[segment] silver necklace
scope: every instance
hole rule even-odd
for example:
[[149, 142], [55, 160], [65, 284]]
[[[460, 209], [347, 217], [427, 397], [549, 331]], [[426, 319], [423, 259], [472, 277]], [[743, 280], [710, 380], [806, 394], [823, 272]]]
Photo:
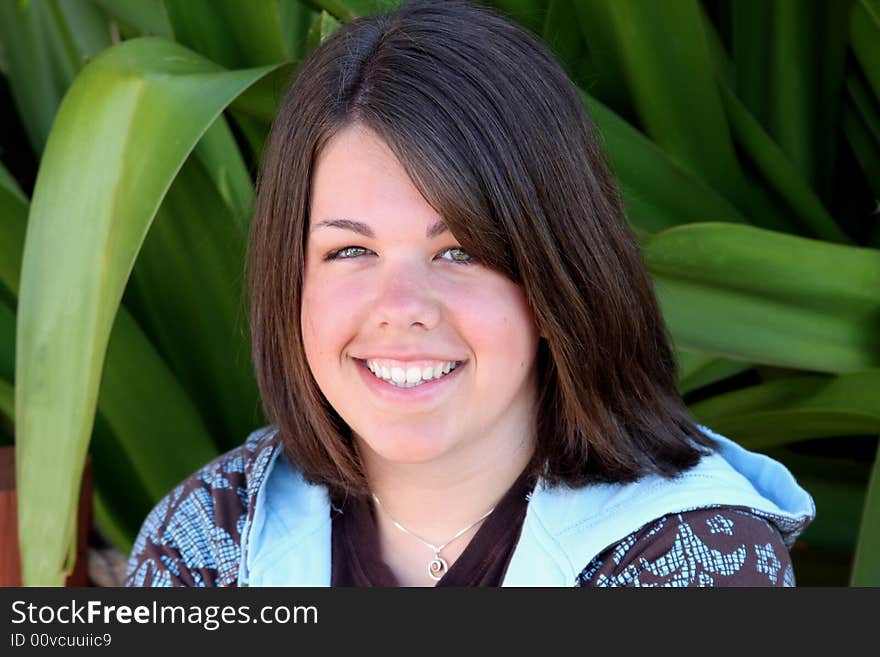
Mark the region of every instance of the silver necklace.
[[441, 545], [437, 546], [425, 540], [412, 532], [396, 521], [382, 504], [378, 497], [374, 494], [372, 494], [373, 499], [398, 529], [415, 538], [428, 547], [434, 552], [434, 557], [429, 562], [427, 566], [429, 577], [438, 582], [448, 570], [448, 564], [440, 555], [441, 550], [458, 538], [487, 517], [493, 512], [495, 507], [491, 509], [476, 521], [458, 532], [451, 538]]

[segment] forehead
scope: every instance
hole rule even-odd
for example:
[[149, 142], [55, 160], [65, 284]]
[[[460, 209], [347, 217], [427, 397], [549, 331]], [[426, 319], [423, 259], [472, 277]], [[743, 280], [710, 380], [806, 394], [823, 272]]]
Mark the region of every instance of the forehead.
[[351, 222], [359, 222], [375, 227], [377, 233], [386, 232], [383, 227], [392, 231], [414, 229], [437, 233], [431, 228], [441, 220], [440, 216], [423, 197], [394, 153], [376, 133], [361, 125], [353, 125], [345, 128], [331, 138], [318, 155], [311, 182], [310, 205], [310, 232], [323, 223], [342, 219]]

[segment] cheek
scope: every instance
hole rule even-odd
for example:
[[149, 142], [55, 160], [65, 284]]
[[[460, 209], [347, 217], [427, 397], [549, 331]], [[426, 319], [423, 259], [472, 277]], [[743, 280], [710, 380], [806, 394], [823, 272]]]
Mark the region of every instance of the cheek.
[[523, 289], [504, 278], [460, 297], [455, 304], [457, 316], [479, 358], [481, 351], [484, 360], [490, 358], [503, 360], [509, 363], [511, 358], [516, 357], [519, 365], [526, 366], [537, 347], [538, 333], [533, 314], [527, 303]]

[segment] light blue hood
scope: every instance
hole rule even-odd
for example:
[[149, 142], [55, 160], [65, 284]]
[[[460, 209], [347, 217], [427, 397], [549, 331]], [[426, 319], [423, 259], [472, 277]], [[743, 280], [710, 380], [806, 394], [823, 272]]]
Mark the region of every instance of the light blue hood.
[[[548, 487], [541, 481], [530, 496], [522, 531], [502, 585], [507, 586], [575, 586], [578, 575], [595, 556], [645, 524], [667, 514], [720, 505], [746, 506], [755, 510], [777, 527], [789, 548], [816, 514], [812, 498], [797, 482], [785, 466], [766, 456], [748, 451], [727, 438], [700, 425], [700, 429], [719, 443], [721, 449], [672, 481], [653, 474], [630, 484], [595, 484], [580, 488]], [[325, 487], [307, 483], [277, 448], [258, 489], [252, 522], [243, 529], [239, 585], [258, 586], [330, 586], [331, 577], [331, 524], [329, 494]]]

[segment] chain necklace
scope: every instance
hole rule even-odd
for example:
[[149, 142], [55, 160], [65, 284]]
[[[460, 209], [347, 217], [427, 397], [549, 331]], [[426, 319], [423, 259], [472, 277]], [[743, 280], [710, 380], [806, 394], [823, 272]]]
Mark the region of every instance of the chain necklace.
[[491, 509], [476, 521], [458, 532], [451, 538], [441, 545], [437, 546], [427, 541], [415, 534], [395, 520], [383, 505], [376, 495], [372, 494], [373, 499], [398, 529], [415, 538], [428, 547], [434, 552], [434, 557], [429, 562], [427, 566], [429, 577], [438, 582], [448, 570], [448, 564], [440, 555], [441, 550], [458, 538], [487, 517], [493, 512], [495, 507]]

